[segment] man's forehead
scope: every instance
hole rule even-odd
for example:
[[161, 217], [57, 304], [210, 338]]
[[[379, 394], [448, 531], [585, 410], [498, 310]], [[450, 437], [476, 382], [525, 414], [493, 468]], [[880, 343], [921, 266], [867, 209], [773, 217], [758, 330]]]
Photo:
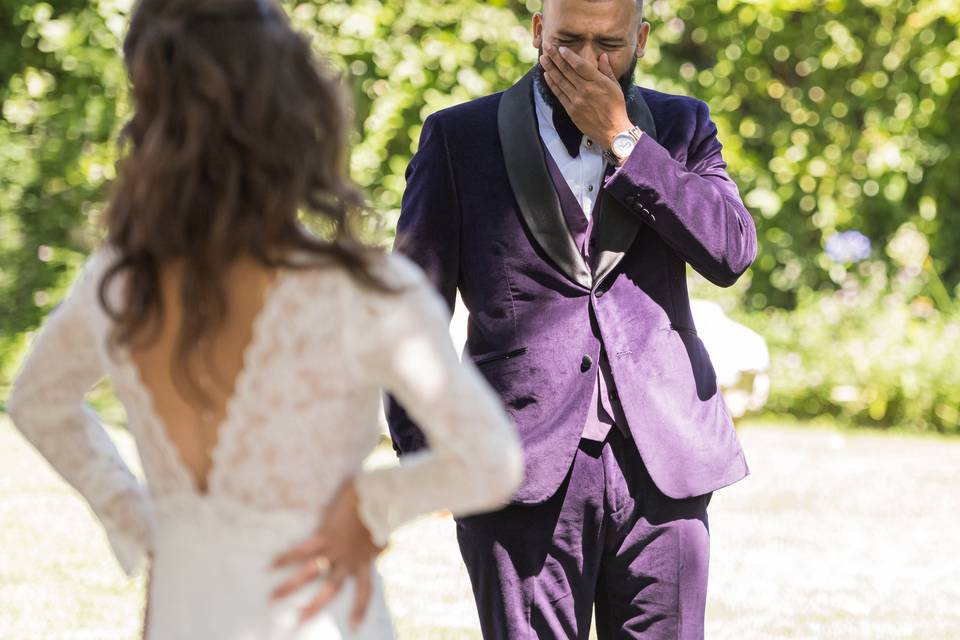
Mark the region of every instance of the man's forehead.
[[597, 31], [621, 32], [637, 25], [642, 17], [641, 9], [642, 3], [637, 0], [544, 0], [543, 13], [545, 26], [556, 31], [563, 30], [578, 34]]
[[543, 0], [542, 12], [546, 15], [548, 8], [552, 11], [556, 9], [564, 10], [585, 11], [621, 11], [636, 12], [642, 14], [643, 6], [643, 0]]

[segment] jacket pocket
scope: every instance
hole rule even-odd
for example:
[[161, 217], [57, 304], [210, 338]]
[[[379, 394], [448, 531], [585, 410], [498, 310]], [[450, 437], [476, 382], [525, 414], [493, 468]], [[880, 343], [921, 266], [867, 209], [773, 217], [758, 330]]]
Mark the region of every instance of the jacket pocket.
[[526, 347], [522, 347], [517, 349], [506, 352], [499, 352], [478, 358], [474, 358], [473, 362], [476, 366], [480, 366], [494, 362], [505, 360], [520, 356], [527, 352], [528, 348]]

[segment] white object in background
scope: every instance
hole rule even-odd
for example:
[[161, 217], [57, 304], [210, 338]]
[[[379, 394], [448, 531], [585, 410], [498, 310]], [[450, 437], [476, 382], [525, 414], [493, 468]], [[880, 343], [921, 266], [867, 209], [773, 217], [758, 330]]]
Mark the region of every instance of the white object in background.
[[734, 417], [741, 417], [748, 411], [760, 409], [765, 403], [769, 394], [769, 378], [767, 374], [770, 362], [768, 349], [764, 338], [750, 329], [728, 318], [720, 306], [713, 302], [691, 299], [691, 309], [697, 331], [709, 354], [717, 375], [717, 380], [729, 410]]

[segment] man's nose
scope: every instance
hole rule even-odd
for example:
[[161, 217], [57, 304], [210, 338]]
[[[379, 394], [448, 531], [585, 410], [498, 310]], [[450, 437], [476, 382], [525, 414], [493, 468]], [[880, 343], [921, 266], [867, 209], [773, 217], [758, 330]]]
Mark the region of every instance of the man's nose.
[[583, 46], [579, 54], [583, 59], [597, 69], [599, 65], [599, 58], [602, 52], [598, 46], [586, 42]]

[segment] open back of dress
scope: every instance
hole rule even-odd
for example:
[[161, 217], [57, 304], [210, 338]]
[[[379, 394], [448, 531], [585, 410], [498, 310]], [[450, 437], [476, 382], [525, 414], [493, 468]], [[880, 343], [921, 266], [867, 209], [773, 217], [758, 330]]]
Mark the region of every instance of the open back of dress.
[[[390, 638], [392, 626], [378, 577], [367, 619], [355, 635], [347, 629], [353, 586], [349, 584], [321, 616], [299, 629], [294, 623], [299, 609], [320, 584], [271, 605], [268, 595], [287, 575], [267, 569], [273, 557], [309, 535], [318, 526], [325, 507], [344, 482], [355, 476], [362, 516], [376, 541], [383, 544], [392, 528], [421, 513], [443, 507], [465, 514], [504, 505], [520, 480], [522, 465], [517, 437], [500, 404], [471, 363], [461, 366], [447, 333], [449, 312], [417, 267], [397, 255], [384, 260], [384, 276], [403, 291], [395, 295], [364, 288], [339, 267], [280, 271], [253, 323], [250, 340], [218, 430], [205, 490], [199, 492], [196, 477], [184, 464], [127, 348], [108, 349], [111, 322], [96, 299], [100, 280], [112, 253], [104, 248], [92, 256], [65, 302], [50, 316], [15, 385], [9, 406], [16, 425], [90, 504], [103, 523], [122, 567], [132, 573], [152, 551], [149, 638], [192, 638]], [[399, 467], [363, 472], [362, 462], [378, 441], [378, 400], [382, 387], [396, 395], [423, 427], [432, 448]], [[109, 375], [126, 410], [147, 481], [145, 487], [130, 473], [94, 414], [83, 405], [83, 395], [104, 375]], [[107, 295], [124, 290], [120, 282]]]

